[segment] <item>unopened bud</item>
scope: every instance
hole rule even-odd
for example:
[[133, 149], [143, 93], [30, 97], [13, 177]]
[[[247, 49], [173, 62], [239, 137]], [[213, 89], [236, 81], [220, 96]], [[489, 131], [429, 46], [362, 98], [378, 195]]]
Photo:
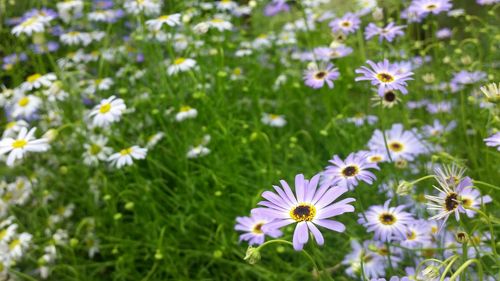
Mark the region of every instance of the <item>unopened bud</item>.
[[255, 264], [260, 261], [261, 257], [260, 253], [258, 248], [251, 246], [249, 246], [246, 252], [244, 259], [246, 261], [250, 264]]
[[379, 7], [376, 7], [373, 13], [372, 12], [372, 16], [375, 21], [379, 21], [383, 20], [384, 15], [383, 13], [383, 9]]
[[457, 242], [462, 244], [466, 243], [469, 239], [469, 238], [466, 232], [460, 231], [455, 234], [455, 238]]
[[438, 278], [440, 275], [439, 268], [435, 266], [432, 265], [427, 267], [422, 271], [422, 276], [423, 276], [425, 280], [432, 280]]
[[397, 194], [402, 196], [404, 195], [408, 195], [409, 193], [413, 188], [413, 184], [409, 182], [405, 181], [403, 181], [397, 186], [396, 191]]

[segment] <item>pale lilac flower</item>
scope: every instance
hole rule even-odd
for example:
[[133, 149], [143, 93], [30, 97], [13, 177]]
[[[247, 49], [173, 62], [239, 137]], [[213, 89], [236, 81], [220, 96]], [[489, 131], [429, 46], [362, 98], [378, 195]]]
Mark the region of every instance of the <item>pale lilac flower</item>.
[[360, 214], [359, 215], [358, 223], [366, 227], [368, 232], [374, 232], [374, 240], [384, 241], [401, 240], [405, 238], [408, 230], [407, 225], [414, 220], [411, 214], [403, 211], [406, 206], [402, 205], [395, 207], [389, 207], [391, 200], [387, 200], [384, 205], [378, 205], [372, 206], [366, 211], [364, 215]]
[[253, 215], [249, 217], [237, 217], [236, 219], [237, 223], [234, 230], [246, 232], [240, 235], [239, 241], [248, 241], [249, 245], [258, 245], [262, 244], [265, 240], [266, 235], [271, 237], [276, 238], [282, 235], [282, 231], [275, 229], [270, 229], [264, 230], [263, 226], [272, 221], [264, 217], [261, 217], [257, 215]]
[[282, 189], [278, 186], [273, 186], [277, 193], [266, 191], [261, 196], [267, 200], [257, 203], [263, 207], [252, 209], [252, 214], [260, 215], [275, 220], [263, 226], [263, 230], [278, 229], [290, 224], [297, 223], [293, 236], [293, 245], [295, 250], [302, 250], [303, 246], [309, 241], [309, 231], [311, 232], [318, 245], [324, 245], [324, 237], [316, 226], [318, 225], [337, 232], [345, 232], [345, 225], [337, 221], [331, 220], [329, 218], [348, 212], [354, 212], [354, 207], [348, 204], [356, 200], [353, 198], [347, 198], [337, 202], [332, 203], [338, 198], [347, 191], [347, 188], [332, 186], [329, 183], [318, 186], [321, 174], [317, 174], [309, 180], [304, 179], [304, 175], [300, 174], [295, 177], [295, 195], [285, 180], [281, 180]]
[[476, 0], [476, 3], [480, 5], [492, 5], [498, 3], [500, 3], [500, 0]]
[[281, 12], [288, 12], [290, 9], [289, 5], [286, 2], [286, 0], [273, 0], [271, 3], [267, 4], [264, 10], [264, 14], [267, 16], [273, 16]]
[[450, 83], [463, 84], [472, 84], [483, 80], [486, 79], [487, 75], [485, 72], [479, 71], [474, 71], [470, 72], [465, 70], [462, 70], [461, 72], [455, 73], [453, 78]]
[[313, 52], [318, 60], [325, 61], [327, 62], [333, 59], [344, 57], [352, 53], [353, 49], [349, 47], [345, 46], [342, 45], [335, 48], [325, 47], [319, 47], [315, 48]]
[[323, 182], [330, 183], [330, 185], [336, 185], [350, 189], [352, 189], [358, 185], [360, 180], [371, 185], [376, 178], [376, 176], [368, 169], [375, 169], [380, 170], [377, 164], [372, 162], [368, 162], [367, 159], [368, 154], [364, 152], [360, 153], [352, 153], [343, 161], [338, 155], [334, 155], [332, 160], [328, 160], [332, 165], [326, 167], [323, 173]]
[[375, 63], [369, 60], [367, 62], [371, 67], [372, 69], [367, 68], [369, 67], [363, 66], [355, 70], [355, 72], [362, 75], [356, 78], [355, 81], [370, 81], [373, 86], [378, 86], [378, 93], [381, 97], [388, 90], [399, 90], [402, 94], [407, 94], [408, 92], [406, 88], [407, 84], [405, 81], [412, 80], [411, 76], [414, 74], [411, 72], [402, 72], [400, 68], [397, 65], [389, 63], [390, 62], [386, 59], [382, 62]]
[[444, 134], [449, 132], [454, 129], [457, 125], [457, 121], [453, 120], [447, 125], [446, 126], [442, 124], [439, 120], [435, 119], [433, 123], [433, 125], [427, 125], [423, 126], [422, 130], [423, 130], [425, 136], [430, 137], [438, 137], [444, 135]]
[[[415, 130], [405, 131], [402, 124], [394, 124], [390, 130], [383, 132], [377, 129], [374, 133], [368, 144], [371, 151], [385, 151], [389, 151], [392, 160], [404, 159], [411, 161], [417, 156], [427, 152], [426, 148], [421, 140]], [[384, 139], [384, 135], [385, 133], [385, 141]], [[387, 141], [387, 147], [385, 146]]]
[[493, 147], [497, 147], [498, 151], [500, 151], [500, 132], [498, 132], [489, 137], [484, 139], [486, 145], [489, 146]]
[[431, 236], [430, 225], [427, 221], [423, 220], [416, 220], [407, 226], [407, 232], [404, 240], [401, 241], [401, 246], [413, 249], [414, 248], [420, 248], [427, 245], [431, 243]]
[[342, 18], [338, 18], [330, 22], [329, 25], [333, 32], [341, 32], [345, 34], [347, 34], [355, 32], [359, 27], [361, 22], [358, 16], [352, 13], [346, 13]]
[[436, 15], [442, 12], [448, 11], [453, 7], [449, 0], [413, 0], [410, 5], [409, 10], [414, 13], [421, 19], [428, 15], [428, 14], [432, 14]]
[[450, 38], [452, 34], [452, 31], [448, 28], [442, 28], [436, 32], [436, 37], [440, 39]]
[[331, 64], [329, 64], [325, 67], [321, 67], [314, 63], [311, 63], [308, 68], [304, 73], [303, 79], [305, 80], [305, 84], [310, 87], [315, 89], [322, 88], [326, 83], [330, 89], [334, 87], [333, 79], [334, 80], [338, 79], [339, 75], [338, 69]]
[[389, 43], [393, 41], [395, 37], [404, 35], [403, 28], [404, 30], [405, 26], [397, 26], [393, 23], [395, 22], [391, 22], [385, 27], [380, 27], [373, 23], [371, 23], [366, 27], [365, 32], [365, 38], [368, 40], [375, 36], [379, 36], [379, 42], [382, 42], [385, 38]]
[[[358, 278], [360, 273], [361, 269], [363, 269], [364, 276], [368, 278], [377, 278], [385, 275], [385, 261], [381, 256], [376, 254], [369, 249], [370, 243], [372, 241], [366, 241], [361, 245], [356, 239], [352, 239], [350, 244], [351, 244], [352, 251], [343, 258], [342, 264], [347, 266], [346, 271], [345, 269], [346, 274], [354, 278]], [[362, 263], [363, 267], [360, 267]]]

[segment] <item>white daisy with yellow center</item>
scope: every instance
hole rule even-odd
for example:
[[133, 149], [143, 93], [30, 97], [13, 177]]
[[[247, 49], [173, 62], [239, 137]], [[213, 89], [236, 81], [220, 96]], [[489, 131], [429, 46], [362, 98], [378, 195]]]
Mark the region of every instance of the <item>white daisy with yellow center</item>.
[[161, 16], [155, 19], [150, 20], [146, 21], [146, 24], [150, 30], [154, 30], [156, 31], [160, 30], [163, 25], [165, 24], [171, 27], [181, 25], [181, 14], [179, 13], [175, 13], [177, 14], [165, 15]]
[[46, 139], [35, 139], [34, 134], [37, 128], [33, 128], [28, 131], [27, 128], [23, 127], [16, 138], [12, 138], [8, 137], [1, 140], [0, 143], [0, 155], [9, 153], [5, 163], [9, 166], [13, 166], [15, 161], [22, 159], [27, 152], [42, 152], [48, 150], [49, 146]]
[[172, 61], [170, 65], [168, 66], [167, 71], [168, 75], [173, 75], [178, 73], [187, 71], [195, 67], [196, 63], [196, 61], [190, 58], [179, 57]]
[[114, 96], [112, 96], [103, 100], [90, 111], [89, 116], [93, 118], [92, 125], [99, 127], [107, 127], [112, 123], [116, 122], [120, 120], [122, 115], [126, 108], [126, 106], [123, 100]]
[[134, 146], [122, 149], [122, 150], [109, 156], [108, 161], [114, 166], [118, 168], [120, 168], [124, 166], [128, 166], [133, 164], [133, 160], [136, 159], [145, 159], [147, 152], [147, 148], [142, 148], [136, 145], [134, 145]]

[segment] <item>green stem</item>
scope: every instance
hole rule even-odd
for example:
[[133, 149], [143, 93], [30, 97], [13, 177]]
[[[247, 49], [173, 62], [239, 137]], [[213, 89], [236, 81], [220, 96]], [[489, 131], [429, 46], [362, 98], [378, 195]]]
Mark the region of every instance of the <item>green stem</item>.
[[475, 263], [477, 264], [479, 277], [479, 281], [482, 281], [483, 279], [483, 271], [481, 263], [476, 259], [471, 259], [466, 262], [453, 274], [449, 280], [452, 281], [456, 280], [461, 273], [464, 272], [465, 272], [465, 270], [470, 264]]

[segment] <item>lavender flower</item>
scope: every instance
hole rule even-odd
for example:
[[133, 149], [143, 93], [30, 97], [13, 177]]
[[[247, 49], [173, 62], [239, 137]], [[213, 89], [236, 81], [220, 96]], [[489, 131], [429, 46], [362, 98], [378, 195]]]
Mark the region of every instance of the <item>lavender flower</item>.
[[336, 80], [340, 75], [337, 68], [336, 68], [331, 64], [329, 64], [325, 67], [321, 67], [314, 63], [311, 63], [306, 71], [304, 71], [304, 76], [305, 84], [310, 87], [315, 89], [322, 88], [326, 83], [330, 89], [334, 87], [333, 80]]
[[497, 147], [498, 151], [500, 151], [500, 132], [498, 132], [489, 137], [484, 139], [485, 142], [487, 146], [496, 147]]
[[276, 193], [269, 191], [265, 191], [261, 196], [267, 200], [257, 203], [263, 207], [252, 209], [252, 214], [256, 214], [274, 219], [274, 221], [263, 226], [263, 231], [267, 231], [271, 229], [277, 229], [293, 223], [297, 223], [293, 236], [293, 245], [295, 250], [302, 250], [303, 246], [308, 242], [309, 236], [309, 231], [312, 233], [318, 245], [324, 245], [324, 240], [323, 236], [316, 226], [318, 225], [334, 231], [341, 232], [345, 231], [345, 227], [343, 223], [328, 219], [347, 212], [354, 212], [354, 207], [348, 204], [356, 200], [352, 198], [347, 198], [335, 203], [332, 202], [346, 192], [348, 188], [340, 187], [332, 187], [329, 183], [318, 186], [320, 174], [316, 175], [309, 180], [304, 179], [304, 175], [300, 174], [295, 177], [295, 195], [286, 181], [281, 180], [282, 188], [274, 186]]
[[272, 2], [265, 6], [264, 13], [266, 16], [273, 16], [281, 12], [287, 12], [291, 9], [290, 8], [288, 4], [286, 4], [286, 0], [273, 0]]
[[[427, 152], [423, 142], [419, 140], [418, 136], [414, 130], [406, 132], [401, 124], [394, 124], [390, 130], [383, 133], [379, 130], [376, 130], [373, 135], [368, 144], [371, 151], [388, 151], [392, 160], [404, 159], [411, 161], [417, 156], [426, 152]], [[386, 146], [386, 141], [387, 143], [387, 149]], [[384, 138], [384, 133], [386, 137]]]
[[282, 231], [275, 229], [268, 229], [264, 230], [263, 226], [272, 221], [266, 218], [257, 215], [253, 215], [249, 217], [237, 217], [236, 219], [237, 223], [234, 230], [243, 231], [247, 233], [240, 235], [239, 241], [248, 241], [249, 245], [259, 245], [263, 243], [266, 235], [271, 237], [276, 238], [282, 235]]
[[352, 13], [347, 13], [341, 18], [339, 18], [332, 21], [329, 24], [333, 32], [337, 33], [338, 32], [343, 32], [341, 33], [347, 34], [355, 32], [359, 27], [361, 22], [358, 16]]
[[407, 225], [414, 220], [412, 215], [402, 210], [407, 206], [402, 205], [395, 207], [389, 207], [391, 200], [387, 200], [383, 206], [380, 205], [372, 206], [366, 211], [364, 215], [360, 214], [359, 216], [358, 223], [366, 227], [368, 232], [374, 232], [374, 239], [382, 241], [401, 240], [405, 238], [407, 233]]
[[395, 37], [404, 35], [403, 28], [404, 30], [405, 26], [397, 26], [393, 23], [395, 22], [391, 22], [385, 27], [378, 27], [375, 23], [371, 23], [366, 27], [365, 32], [365, 38], [368, 40], [375, 36], [379, 36], [379, 42], [382, 42], [385, 38], [389, 43], [393, 41]]
[[336, 185], [350, 189], [352, 189], [358, 185], [359, 181], [363, 181], [371, 185], [376, 178], [376, 176], [370, 171], [367, 169], [379, 169], [376, 163], [370, 162], [367, 161], [367, 153], [350, 153], [344, 162], [338, 155], [334, 155], [332, 160], [328, 160], [332, 165], [326, 167], [323, 173], [324, 181], [330, 183], [330, 185]]
[[406, 81], [411, 80], [412, 72], [403, 72], [397, 65], [389, 63], [386, 59], [382, 62], [375, 63], [369, 60], [366, 62], [371, 66], [372, 70], [364, 66], [355, 70], [355, 72], [363, 75], [356, 78], [355, 81], [370, 81], [373, 86], [378, 86], [378, 94], [382, 97], [387, 90], [399, 90], [402, 94], [407, 94], [408, 92], [406, 88], [407, 84]]
[[442, 12], [448, 11], [453, 7], [449, 0], [413, 0], [409, 8], [410, 13], [416, 14], [419, 19], [425, 18], [428, 14], [432, 14], [436, 15]]

